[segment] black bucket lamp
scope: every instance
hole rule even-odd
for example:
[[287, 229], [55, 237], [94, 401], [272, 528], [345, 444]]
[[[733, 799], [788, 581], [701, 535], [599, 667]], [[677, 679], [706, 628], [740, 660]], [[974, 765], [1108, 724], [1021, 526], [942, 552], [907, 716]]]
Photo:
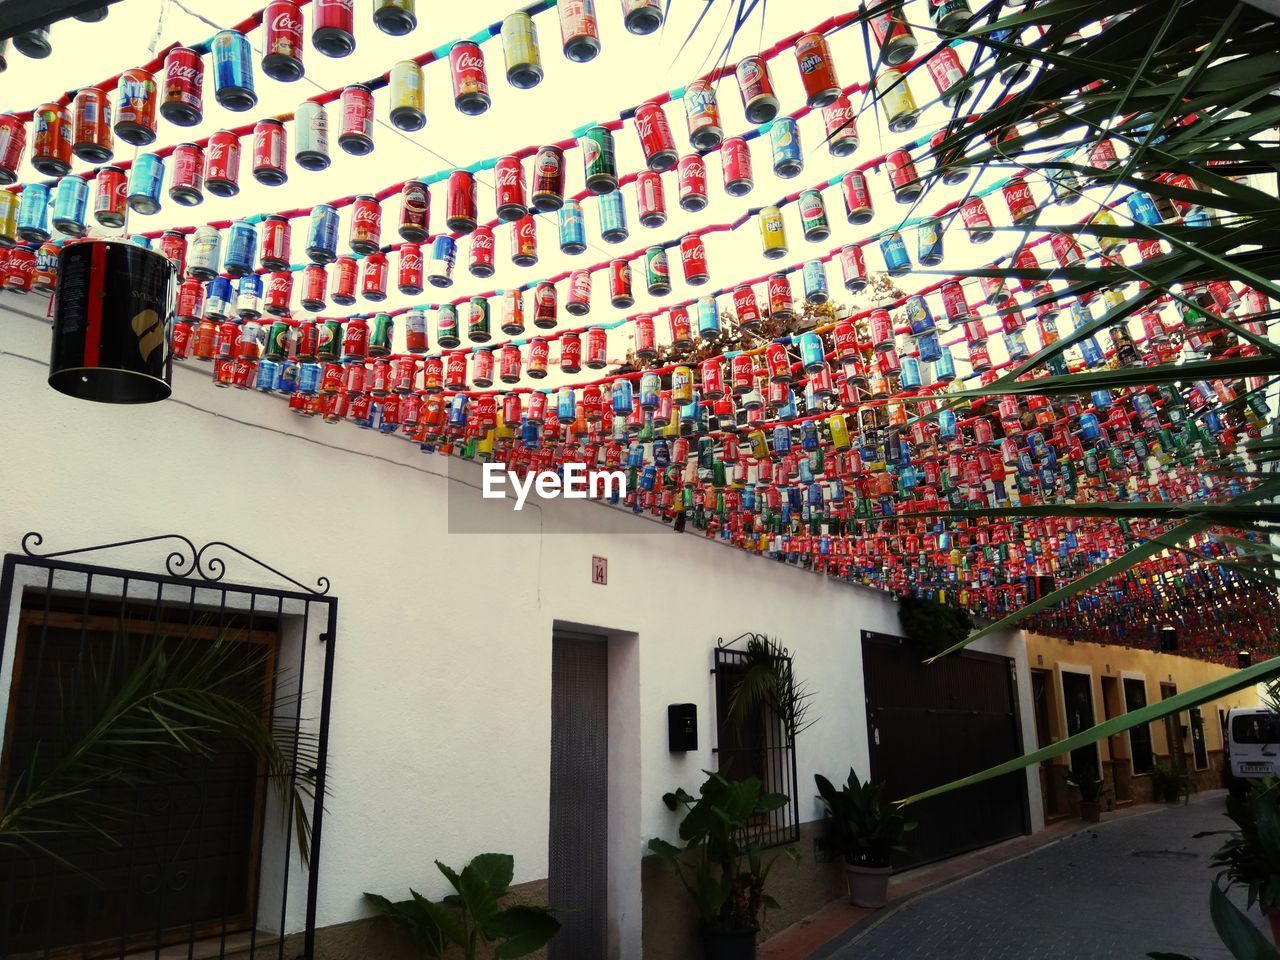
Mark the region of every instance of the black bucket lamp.
[[67, 244], [60, 253], [53, 309], [54, 323], [49, 385], [65, 395], [99, 402], [129, 404], [162, 401], [172, 394], [171, 324], [174, 300], [174, 266], [166, 256], [124, 240], [88, 240]]

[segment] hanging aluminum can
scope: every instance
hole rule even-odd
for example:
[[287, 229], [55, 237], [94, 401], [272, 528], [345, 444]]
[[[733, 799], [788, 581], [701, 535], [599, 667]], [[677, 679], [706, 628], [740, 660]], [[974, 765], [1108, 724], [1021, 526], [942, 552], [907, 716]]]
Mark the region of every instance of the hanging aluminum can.
[[415, 180], [405, 181], [401, 189], [400, 217], [398, 229], [399, 236], [405, 241], [422, 243], [429, 239], [429, 223], [430, 193], [425, 183]]
[[692, 286], [699, 286], [709, 281], [709, 271], [705, 246], [701, 236], [694, 234], [686, 234], [680, 242], [680, 249], [685, 282]]
[[469, 304], [469, 315], [467, 335], [470, 342], [482, 344], [491, 341], [491, 307], [488, 299], [482, 296], [471, 297]]
[[211, 226], [201, 226], [196, 229], [192, 237], [188, 254], [187, 272], [189, 276], [205, 281], [213, 279], [221, 271], [221, 235], [218, 229]]
[[752, 55], [739, 62], [735, 72], [748, 122], [759, 125], [770, 122], [777, 116], [779, 105], [766, 60], [758, 55]]
[[[327, 272], [323, 266], [316, 264], [308, 264], [303, 268], [300, 301], [304, 310], [318, 312], [325, 309], [327, 290]], [[272, 301], [281, 301], [284, 308], [280, 315], [287, 315], [289, 299], [292, 291], [293, 281], [293, 272], [282, 272], [273, 273], [267, 290], [264, 308], [268, 313], [276, 313], [272, 308]], [[280, 290], [276, 290], [276, 283], [280, 283]]]
[[810, 33], [802, 36], [796, 41], [795, 54], [806, 96], [807, 105], [811, 108], [825, 107], [835, 102], [842, 95], [842, 89], [836, 76], [834, 64], [827, 41], [822, 33]]
[[285, 126], [281, 121], [269, 118], [258, 121], [255, 125], [254, 132], [252, 173], [256, 180], [266, 186], [280, 186], [287, 181], [286, 159], [287, 153]]
[[415, 0], [374, 0], [373, 19], [376, 26], [383, 32], [392, 36], [403, 36], [413, 31], [418, 24], [415, 9]]
[[455, 348], [460, 345], [460, 332], [457, 306], [450, 304], [443, 304], [438, 308], [436, 328], [437, 332], [436, 339], [439, 347], [447, 349]]
[[420, 310], [409, 310], [404, 316], [404, 320], [406, 336], [406, 350], [413, 354], [421, 354], [426, 352], [429, 347], [426, 317], [424, 312]]
[[369, 255], [362, 261], [361, 296], [366, 300], [373, 302], [380, 302], [386, 299], [388, 279], [388, 265], [386, 256], [379, 251]]
[[336, 58], [346, 57], [355, 51], [356, 43], [354, 32], [354, 16], [352, 0], [314, 0], [312, 43], [315, 48], [325, 56]]
[[905, 204], [912, 203], [918, 200], [923, 191], [923, 185], [912, 157], [908, 151], [900, 149], [892, 151], [886, 156], [885, 163], [891, 187], [897, 202]]
[[0, 250], [13, 245], [16, 241], [17, 210], [19, 205], [20, 199], [17, 193], [9, 191], [0, 191]]
[[260, 263], [263, 268], [269, 270], [288, 270], [291, 262], [291, 228], [288, 220], [281, 215], [270, 215], [262, 221], [260, 243]]
[[449, 230], [465, 234], [475, 230], [477, 223], [477, 196], [475, 175], [468, 171], [459, 169], [452, 172], [448, 180], [446, 224]]
[[474, 386], [482, 389], [486, 389], [492, 386], [494, 381], [494, 356], [491, 350], [480, 350], [471, 354], [472, 364], [472, 372], [471, 381]]
[[4, 288], [12, 293], [25, 294], [30, 293], [33, 286], [36, 255], [35, 249], [27, 244], [10, 248], [7, 267], [4, 272]]
[[942, 33], [957, 33], [963, 31], [973, 16], [966, 0], [930, 0], [929, 4], [931, 17], [936, 28]]
[[992, 223], [984, 202], [981, 197], [971, 197], [960, 208], [961, 217], [972, 243], [984, 243], [991, 239], [994, 234]]
[[635, 113], [635, 123], [648, 170], [660, 173], [673, 168], [677, 164], [678, 155], [671, 129], [662, 106], [656, 103], [647, 102], [637, 107]]
[[205, 187], [210, 194], [223, 198], [235, 196], [239, 191], [238, 183], [241, 151], [239, 138], [231, 131], [219, 131], [210, 136], [205, 152]]
[[371, 321], [369, 332], [369, 356], [374, 357], [384, 357], [389, 355], [394, 338], [394, 322], [389, 313], [377, 313]]
[[531, 199], [534, 209], [544, 212], [548, 212], [560, 209], [565, 201], [565, 160], [563, 151], [557, 146], [541, 146], [534, 157]]
[[827, 303], [830, 297], [824, 264], [819, 260], [810, 260], [803, 263], [802, 276], [806, 302], [813, 305], [819, 305]]
[[558, 222], [559, 245], [562, 252], [568, 255], [579, 255], [586, 251], [585, 218], [580, 202], [573, 199], [566, 199], [559, 211]]
[[759, 211], [758, 218], [762, 244], [762, 251], [764, 256], [769, 259], [779, 259], [786, 256], [788, 252], [788, 247], [783, 217], [780, 209], [775, 206], [766, 206]]
[[949, 323], [953, 325], [966, 323], [974, 317], [962, 285], [957, 281], [951, 280], [943, 283], [940, 289], [945, 314]]
[[681, 158], [678, 165], [679, 201], [680, 208], [688, 212], [698, 212], [706, 208], [709, 201], [708, 195], [706, 166], [703, 157], [696, 154], [690, 154]]
[[338, 211], [330, 204], [318, 204], [312, 208], [309, 218], [306, 253], [313, 263], [326, 264], [333, 262], [337, 255], [337, 244], [339, 224]]
[[500, 37], [505, 61], [507, 81], [518, 89], [531, 89], [544, 79], [535, 25], [529, 14], [523, 11], [518, 11], [509, 15], [501, 22]]
[[963, 157], [963, 152], [957, 147], [949, 147], [945, 152], [945, 157], [941, 147], [942, 143], [947, 139], [947, 132], [944, 128], [936, 131], [930, 136], [930, 148], [936, 170], [940, 170], [942, 182], [947, 185], [957, 185], [963, 183], [969, 179], [971, 172], [969, 168], [958, 163]]
[[800, 150], [800, 126], [791, 117], [780, 117], [769, 126], [769, 146], [773, 154], [773, 172], [775, 176], [787, 179], [797, 176], [804, 170], [804, 157]]
[[671, 291], [669, 258], [665, 247], [655, 245], [647, 249], [645, 257], [647, 293], [651, 296], [659, 297], [668, 295]]
[[624, 17], [624, 24], [628, 32], [637, 35], [650, 35], [662, 27], [664, 20], [664, 13], [661, 0], [622, 0], [622, 6]]
[[632, 270], [628, 260], [620, 258], [611, 261], [609, 268], [611, 306], [620, 309], [624, 309], [634, 305], [634, 296], [632, 290]]
[[471, 40], [459, 40], [450, 47], [449, 55], [455, 106], [458, 111], [468, 116], [477, 116], [487, 111], [491, 105], [483, 53], [479, 45]]
[[563, 52], [568, 60], [581, 63], [589, 62], [597, 56], [601, 47], [594, 0], [561, 0], [558, 6]]
[[903, 239], [899, 231], [893, 230], [883, 235], [880, 240], [880, 245], [887, 271], [890, 276], [903, 276], [911, 271], [911, 263]]
[[194, 206], [203, 202], [204, 173], [205, 161], [203, 149], [196, 143], [186, 143], [177, 145], [171, 155], [171, 176], [168, 194], [173, 201], [184, 206]]
[[911, 92], [906, 78], [899, 70], [885, 69], [877, 76], [875, 86], [877, 96], [883, 106], [889, 130], [896, 133], [905, 132], [915, 127], [919, 117], [919, 109]]
[[240, 277], [237, 284], [236, 311], [241, 318], [250, 319], [255, 319], [261, 316], [261, 305], [263, 288], [262, 279], [259, 275], [250, 273]]
[[733, 197], [741, 197], [747, 195], [753, 188], [751, 158], [748, 144], [743, 138], [734, 137], [725, 140], [721, 147], [724, 187], [726, 194]]
[[965, 71], [954, 48], [945, 46], [926, 61], [926, 65], [940, 95], [942, 104], [948, 107], [954, 107], [965, 102], [971, 94], [971, 90], [959, 86], [965, 78]]
[[[734, 312], [740, 328], [749, 331], [758, 329], [763, 319], [753, 287], [747, 283], [734, 288], [733, 293]], [[704, 339], [708, 339], [707, 333], [701, 329], [705, 326], [701, 319], [701, 306], [706, 300], [699, 300], [700, 310], [700, 332]]]
[[1079, 243], [1069, 234], [1054, 233], [1051, 238], [1051, 248], [1060, 266], [1067, 268], [1083, 265], [1084, 255]]
[[175, 276], [181, 277], [185, 274], [187, 251], [187, 241], [185, 235], [173, 230], [165, 232], [159, 240], [157, 247], [158, 251], [168, 258], [174, 266]]
[[161, 206], [160, 200], [164, 171], [164, 160], [155, 154], [141, 154], [136, 158], [130, 171], [127, 201], [129, 208], [143, 215], [151, 215], [157, 213]]
[[638, 173], [635, 182], [635, 191], [640, 223], [647, 228], [656, 228], [662, 226], [667, 220], [666, 202], [661, 175], [650, 170], [643, 170]]
[[[583, 356], [583, 365], [589, 369], [596, 370], [603, 369], [608, 363], [607, 356], [608, 338], [606, 329], [600, 327], [592, 327], [586, 333], [586, 338]], [[627, 383], [627, 381], [616, 381], [622, 383]]]
[[906, 21], [900, 5], [895, 5], [869, 18], [872, 31], [881, 49], [881, 59], [891, 66], [897, 66], [910, 60], [914, 55], [918, 45], [916, 39]]
[[856, 245], [846, 245], [841, 251], [840, 257], [843, 281], [847, 290], [852, 293], [857, 293], [865, 289], [868, 283], [868, 276], [863, 252], [861, 247]]
[[212, 62], [215, 87], [215, 96], [219, 104], [229, 110], [240, 112], [252, 109], [258, 102], [254, 87], [252, 60], [252, 48], [244, 35], [234, 30], [224, 30], [215, 35], [211, 43]]
[[425, 125], [423, 76], [421, 67], [413, 60], [402, 60], [393, 65], [390, 72], [390, 107], [389, 118], [392, 124], [402, 131], [414, 132], [422, 129]]
[[228, 230], [227, 241], [224, 262], [224, 270], [232, 276], [237, 277], [253, 271], [256, 258], [257, 235], [253, 225], [242, 219], [232, 223]]
[[482, 279], [490, 277], [495, 273], [495, 241], [493, 229], [487, 225], [478, 225], [475, 231], [470, 235], [469, 248], [469, 271], [471, 275]]
[[169, 122], [179, 126], [196, 126], [203, 120], [203, 61], [199, 53], [186, 47], [179, 46], [172, 48], [164, 58], [164, 84], [158, 108], [161, 116]]
[[[706, 296], [698, 299], [697, 304], [697, 328], [699, 336], [703, 339], [709, 341], [718, 339], [722, 332], [720, 315], [718, 305], [714, 296]], [[670, 314], [673, 334], [673, 341], [682, 342], [680, 326], [688, 326], [687, 312], [682, 322], [678, 315], [681, 308], [677, 308]]]
[[306, 100], [299, 104], [295, 112], [294, 132], [295, 140], [295, 161], [302, 169], [313, 172], [324, 170], [330, 165], [328, 116], [324, 106], [311, 100]]
[[1024, 179], [1019, 178], [1010, 181], [1001, 190], [1012, 220], [1015, 225], [1026, 225], [1034, 222], [1038, 211], [1038, 207], [1032, 194], [1030, 184]]
[[73, 237], [83, 237], [87, 229], [85, 224], [88, 200], [88, 184], [82, 177], [68, 174], [59, 180], [54, 192], [52, 219], [52, 227], [62, 234]]
[[527, 215], [529, 211], [525, 196], [524, 170], [522, 162], [517, 156], [509, 155], [497, 159], [494, 168], [495, 196], [495, 206], [498, 218], [504, 222], [516, 221]]
[[[341, 339], [341, 352], [340, 359], [346, 363], [353, 363], [360, 366], [369, 354], [370, 329], [367, 321], [357, 318], [349, 321], [345, 325]], [[362, 383], [355, 387], [355, 392], [359, 392], [364, 387]], [[352, 381], [348, 381], [349, 388]]]
[[525, 329], [523, 291], [518, 288], [506, 290], [503, 295], [502, 323], [500, 328], [505, 335], [516, 336], [522, 335]]
[[942, 232], [938, 219], [931, 217], [927, 217], [921, 221], [917, 229], [918, 249], [918, 261], [921, 265], [931, 267], [941, 265], [944, 256]]
[[203, 316], [204, 286], [199, 280], [192, 278], [184, 280], [179, 286], [175, 306], [175, 315], [176, 319], [196, 322]]
[[348, 243], [351, 250], [357, 253], [367, 255], [374, 253], [380, 248], [381, 224], [381, 208], [379, 203], [372, 195], [355, 196], [352, 206], [352, 213], [350, 218]]
[[374, 104], [371, 90], [363, 84], [351, 84], [344, 88], [341, 96], [342, 120], [338, 143], [341, 148], [348, 153], [357, 156], [368, 155], [373, 149]]
[[824, 127], [829, 155], [836, 157], [844, 157], [852, 155], [856, 150], [859, 142], [857, 133], [855, 113], [851, 103], [846, 96], [842, 95], [831, 104], [822, 108]]
[[618, 187], [618, 178], [614, 139], [611, 131], [606, 127], [598, 125], [592, 127], [580, 138], [579, 143], [583, 158], [586, 186], [595, 194], [606, 194], [616, 191]]
[[533, 325], [540, 329], [553, 329], [557, 323], [558, 301], [556, 287], [551, 281], [543, 280], [538, 283], [534, 290], [533, 303]]
[[601, 195], [597, 201], [601, 230], [601, 238], [607, 243], [619, 243], [627, 239], [629, 235], [624, 201], [621, 191], [616, 191], [612, 193]]
[[582, 354], [581, 341], [579, 334], [572, 332], [565, 332], [560, 339], [560, 368], [563, 373], [575, 374], [581, 372], [581, 358]]
[[451, 286], [453, 282], [453, 272], [456, 262], [457, 251], [456, 243], [451, 236], [441, 234], [435, 237], [432, 244], [431, 255], [427, 271], [428, 282], [433, 286], [443, 288]]
[[512, 264], [523, 267], [533, 267], [538, 261], [538, 255], [536, 225], [536, 220], [534, 214], [528, 214], [512, 225], [511, 242], [512, 246], [511, 253]]
[[0, 115], [0, 184], [5, 185], [15, 183], [18, 178], [18, 174], [26, 144], [26, 131], [24, 123], [11, 115]]
[[[113, 157], [113, 138], [111, 126], [111, 111], [109, 99], [103, 91], [96, 87], [86, 87], [78, 91], [71, 105], [72, 123], [72, 151], [78, 158], [92, 164], [107, 163]], [[0, 141], [4, 133], [0, 128]], [[0, 147], [0, 156], [5, 152]]]
[[590, 312], [592, 280], [590, 270], [576, 270], [571, 273], [568, 283], [568, 291], [565, 308], [567, 313], [576, 317], [586, 316]]
[[715, 90], [711, 83], [704, 79], [698, 79], [689, 84], [686, 88], [682, 99], [685, 110], [690, 143], [695, 150], [706, 151], [712, 150], [719, 146], [723, 139], [723, 130]]
[[801, 192], [798, 202], [804, 238], [810, 242], [819, 242], [829, 238], [831, 231], [823, 194], [817, 189], [809, 189]]
[[157, 90], [154, 76], [149, 72], [138, 68], [123, 71], [117, 83], [117, 105], [114, 132], [123, 141], [135, 146], [147, 146], [156, 139]]
[[869, 223], [874, 217], [871, 196], [864, 173], [856, 170], [847, 172], [842, 180], [842, 190], [847, 220], [850, 224], [859, 225]]
[[[635, 340], [635, 349], [637, 357], [641, 359], [653, 359], [656, 355], [656, 335], [653, 317], [648, 315], [636, 316], [633, 325], [633, 329]], [[657, 390], [655, 386], [653, 406], [657, 406]]]
[[56, 103], [45, 103], [33, 111], [33, 128], [31, 165], [41, 174], [52, 177], [60, 177], [70, 171], [72, 154], [72, 136], [71, 115], [66, 107]]
[[[233, 307], [232, 299], [233, 293], [230, 280], [225, 277], [215, 277], [210, 280], [206, 289], [205, 308], [205, 317], [214, 320], [225, 320]], [[231, 346], [234, 340], [228, 342], [225, 336], [219, 336], [218, 353], [225, 351], [229, 355]], [[233, 329], [232, 336], [236, 335]]]
[[264, 39], [261, 67], [264, 74], [274, 80], [281, 82], [291, 82], [302, 78], [304, 71], [302, 59], [303, 51], [303, 20], [300, 8], [293, 0], [272, 0], [263, 12]]

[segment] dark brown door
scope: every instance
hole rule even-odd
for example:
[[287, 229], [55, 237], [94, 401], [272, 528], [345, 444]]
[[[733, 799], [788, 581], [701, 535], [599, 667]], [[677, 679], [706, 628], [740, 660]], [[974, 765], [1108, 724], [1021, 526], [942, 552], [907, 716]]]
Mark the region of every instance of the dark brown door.
[[[1187, 766], [1184, 747], [1181, 719], [1179, 714], [1170, 714], [1163, 719], [1166, 733], [1166, 741], [1170, 756], [1170, 765], [1177, 770], [1185, 770]], [[1160, 686], [1161, 690], [1161, 699], [1166, 700], [1176, 695], [1178, 691], [1175, 684], [1162, 682]]]
[[[1095, 719], [1091, 675], [1065, 670], [1061, 672], [1066, 720], [1066, 732], [1069, 737], [1079, 733], [1094, 725]], [[1094, 777], [1102, 777], [1098, 749], [1094, 743], [1070, 751], [1070, 765], [1073, 773], [1091, 772]]]

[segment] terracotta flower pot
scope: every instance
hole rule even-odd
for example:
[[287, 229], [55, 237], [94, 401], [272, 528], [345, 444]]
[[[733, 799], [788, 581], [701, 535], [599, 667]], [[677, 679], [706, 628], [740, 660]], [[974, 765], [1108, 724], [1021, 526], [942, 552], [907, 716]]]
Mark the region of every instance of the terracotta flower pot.
[[850, 903], [860, 907], [876, 909], [883, 907], [887, 901], [888, 886], [891, 870], [887, 867], [870, 867], [846, 864], [846, 873]]
[[1080, 817], [1087, 822], [1097, 823], [1101, 820], [1102, 804], [1098, 801], [1080, 801]]

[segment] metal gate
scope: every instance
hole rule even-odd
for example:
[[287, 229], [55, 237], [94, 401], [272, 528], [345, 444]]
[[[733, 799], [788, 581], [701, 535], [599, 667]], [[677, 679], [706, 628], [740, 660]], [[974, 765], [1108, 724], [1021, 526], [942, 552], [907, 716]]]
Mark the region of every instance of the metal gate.
[[[309, 587], [229, 544], [217, 541], [198, 547], [186, 536], [167, 534], [42, 554], [42, 535], [29, 532], [21, 541], [22, 554], [6, 554], [0, 576], [0, 812], [8, 816], [0, 825], [0, 958], [53, 955], [86, 958], [195, 956], [257, 960], [313, 957], [337, 610], [326, 578]], [[206, 724], [195, 705], [203, 695], [237, 703], [249, 719], [241, 728]], [[159, 551], [158, 571], [80, 562], [85, 555], [110, 552], [145, 567]], [[254, 578], [269, 577], [286, 588], [227, 582], [228, 562]], [[173, 725], [171, 708], [179, 690], [190, 728], [174, 727], [174, 744], [162, 744]], [[150, 707], [164, 717], [146, 738], [129, 724]], [[71, 783], [69, 800], [56, 789]]]
[[[904, 639], [863, 630], [862, 643], [872, 779], [886, 782], [889, 795], [898, 798], [966, 776], [1021, 754], [1023, 749], [1012, 660], [966, 651], [926, 665]], [[895, 869], [934, 861], [1029, 832], [1025, 775], [1019, 771], [915, 804], [909, 809], [919, 825], [905, 840], [911, 852], [895, 861]]]

